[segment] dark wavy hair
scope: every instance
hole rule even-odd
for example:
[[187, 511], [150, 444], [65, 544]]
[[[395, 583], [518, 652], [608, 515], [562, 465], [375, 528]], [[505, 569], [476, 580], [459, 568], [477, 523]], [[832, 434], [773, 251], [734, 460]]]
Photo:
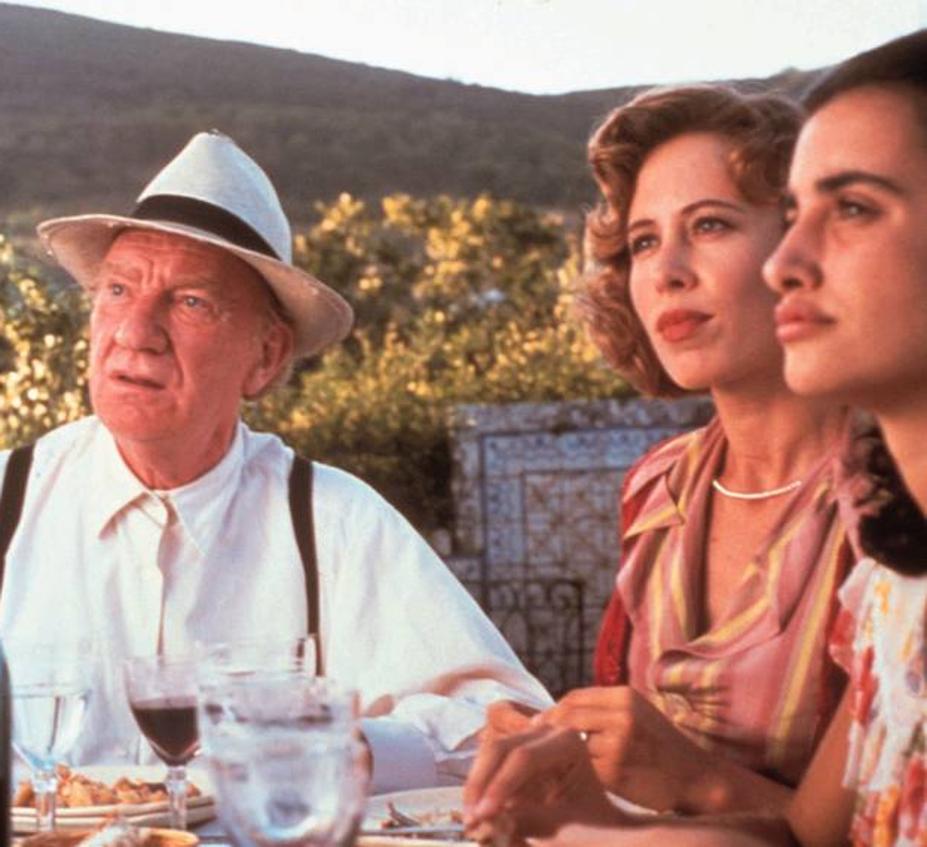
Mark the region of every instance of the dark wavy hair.
[[859, 481], [860, 487], [853, 502], [860, 512], [858, 528], [859, 540], [864, 552], [894, 571], [909, 575], [927, 574], [927, 520], [908, 489], [877, 425], [871, 424], [854, 435], [847, 460], [848, 471]]
[[889, 88], [910, 96], [927, 129], [927, 29], [922, 29], [857, 55], [836, 66], [826, 73], [814, 84], [802, 99], [809, 116], [838, 96], [854, 89], [873, 86]]
[[[856, 504], [861, 510], [859, 529], [860, 542], [867, 553], [892, 570], [909, 575], [927, 574], [927, 520], [908, 489], [878, 427], [873, 425], [857, 434], [852, 445], [851, 470], [863, 472], [866, 482]], [[809, 92], [804, 99], [809, 114], [813, 114], [844, 93], [863, 87], [884, 87], [910, 97], [924, 128], [924, 141], [927, 145], [927, 30], [920, 30], [853, 57], [829, 71]]]
[[802, 117], [798, 105], [772, 94], [742, 94], [729, 87], [700, 85], [654, 89], [638, 96], [629, 103], [612, 111], [593, 133], [588, 146], [588, 157], [602, 200], [586, 217], [585, 244], [586, 261], [595, 269], [588, 273], [576, 304], [592, 338], [610, 364], [636, 388], [646, 394], [668, 397], [686, 393], [664, 371], [631, 304], [628, 281], [630, 264], [626, 235], [627, 215], [640, 169], [651, 152], [663, 143], [690, 132], [710, 132], [731, 140], [730, 173], [745, 199], [758, 204], [777, 202], [784, 196], [788, 167]]

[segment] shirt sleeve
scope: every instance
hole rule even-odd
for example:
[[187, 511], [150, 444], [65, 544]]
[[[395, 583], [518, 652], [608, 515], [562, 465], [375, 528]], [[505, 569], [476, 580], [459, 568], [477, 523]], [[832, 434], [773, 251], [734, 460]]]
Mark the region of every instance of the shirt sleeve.
[[553, 702], [541, 684], [526, 671], [506, 642], [472, 598], [408, 522], [366, 485], [344, 473], [317, 466], [314, 505], [322, 603], [322, 647], [329, 675], [359, 690], [364, 717], [362, 727], [374, 758], [372, 791], [380, 792], [461, 782], [470, 765], [488, 704], [504, 698], [542, 709]]
[[862, 559], [853, 567], [844, 583], [838, 591], [839, 609], [830, 634], [829, 649], [832, 659], [852, 677], [854, 663], [855, 642], [857, 635], [857, 626], [862, 614], [866, 588], [876, 563], [869, 559]]

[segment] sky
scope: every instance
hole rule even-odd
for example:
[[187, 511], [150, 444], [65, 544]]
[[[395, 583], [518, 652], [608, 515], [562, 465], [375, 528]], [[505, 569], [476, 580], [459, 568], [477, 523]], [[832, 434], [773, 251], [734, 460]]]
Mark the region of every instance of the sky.
[[813, 68], [829, 64], [901, 34], [927, 25], [927, 0], [256, 0], [237, 3], [225, 0], [17, 0], [22, 5], [45, 7], [148, 28], [283, 47], [427, 76], [532, 93], [556, 93], [626, 85], [769, 75], [786, 67]]

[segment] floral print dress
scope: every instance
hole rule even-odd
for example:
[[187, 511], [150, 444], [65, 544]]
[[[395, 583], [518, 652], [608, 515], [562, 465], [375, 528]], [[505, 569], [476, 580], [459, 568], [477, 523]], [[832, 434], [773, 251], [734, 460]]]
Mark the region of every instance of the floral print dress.
[[835, 659], [849, 671], [852, 688], [852, 720], [844, 784], [858, 793], [851, 831], [851, 844], [875, 847], [919, 845], [927, 847], [927, 769], [925, 765], [925, 719], [927, 715], [927, 645], [924, 638], [927, 619], [927, 577], [905, 577], [867, 559], [858, 564], [840, 591], [842, 610], [833, 633], [832, 650]]

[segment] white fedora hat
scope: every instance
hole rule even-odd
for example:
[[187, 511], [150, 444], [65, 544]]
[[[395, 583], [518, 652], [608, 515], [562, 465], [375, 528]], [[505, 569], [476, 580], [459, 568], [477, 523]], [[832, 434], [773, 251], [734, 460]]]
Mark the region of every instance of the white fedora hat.
[[172, 161], [165, 166], [139, 195], [135, 210], [128, 216], [97, 214], [57, 218], [39, 223], [37, 231], [48, 252], [85, 288], [90, 287], [110, 245], [120, 231], [129, 228], [159, 231], [180, 235], [227, 250], [253, 267], [272, 289], [295, 329], [294, 349], [297, 357], [309, 356], [344, 338], [350, 330], [354, 315], [348, 303], [332, 289], [309, 274], [292, 265], [292, 233], [272, 183], [262, 169], [228, 137], [215, 131], [197, 134]]

